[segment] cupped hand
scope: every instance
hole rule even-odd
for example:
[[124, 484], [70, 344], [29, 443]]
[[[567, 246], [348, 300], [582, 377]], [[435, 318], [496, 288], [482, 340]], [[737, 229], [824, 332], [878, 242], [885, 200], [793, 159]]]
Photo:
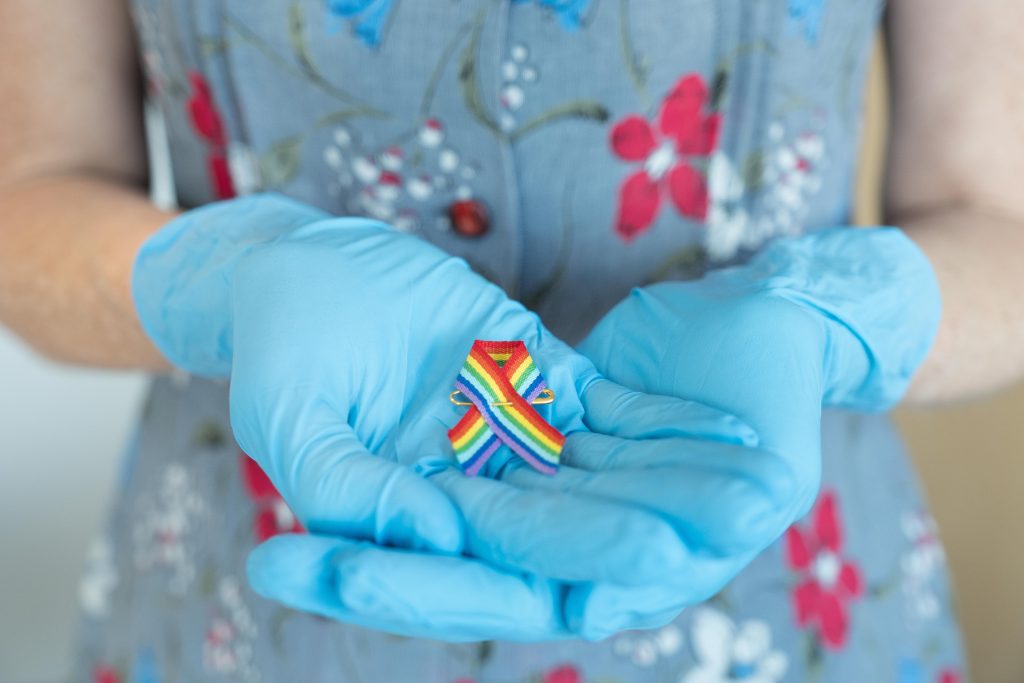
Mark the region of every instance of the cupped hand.
[[[400, 633], [446, 639], [596, 637], [651, 621], [650, 609], [608, 602], [601, 587], [662, 587], [668, 591], [654, 616], [662, 617], [667, 604], [690, 603], [706, 597], [732, 575], [735, 555], [746, 555], [762, 547], [774, 527], [776, 488], [789, 485], [770, 457], [748, 458], [750, 467], [737, 466], [753, 433], [734, 418], [696, 403], [645, 395], [600, 379], [589, 361], [548, 333], [534, 315], [456, 260], [415, 239], [366, 220], [334, 219], [302, 228], [244, 258], [235, 272], [232, 421], [238, 443], [262, 464], [314, 537], [257, 550], [249, 566], [254, 585], [267, 596], [340, 619]], [[558, 397], [544, 417], [570, 437], [564, 466], [555, 477], [541, 476], [514, 459], [492, 471], [498, 478], [468, 478], [455, 468], [446, 431], [460, 416], [447, 398], [450, 387], [474, 338], [523, 340]], [[689, 453], [689, 462], [667, 461], [658, 444]], [[298, 548], [318, 549], [306, 575]], [[342, 588], [335, 600], [315, 577]]]
[[[648, 511], [593, 498], [526, 489], [485, 479], [468, 479], [455, 471], [446, 432], [459, 416], [446, 397], [474, 338], [523, 340], [559, 397], [544, 416], [565, 433], [582, 429], [581, 395], [597, 376], [591, 363], [549, 334], [536, 317], [456, 259], [418, 239], [371, 220], [331, 217], [308, 206], [272, 194], [212, 205], [186, 213], [147, 240], [137, 257], [132, 288], [142, 323], [160, 349], [179, 367], [204, 375], [231, 375], [231, 419], [238, 442], [263, 468], [308, 529], [374, 543], [444, 553], [467, 552], [498, 565], [565, 580], [613, 580], [628, 584], [652, 580], [672, 571], [684, 554], [671, 524]], [[688, 433], [743, 440], [737, 420], [695, 404], [684, 406]], [[620, 387], [604, 389], [616, 397], [631, 394]], [[578, 539], [570, 548], [561, 539], [572, 532]]]
[[[601, 322], [580, 348], [606, 375], [641, 392], [601, 398], [597, 382], [579, 393], [590, 432], [573, 434], [566, 446], [565, 465], [556, 477], [545, 478], [513, 463], [499, 472], [500, 485], [619, 504], [653, 513], [670, 525], [683, 549], [661, 579], [635, 582], [612, 576], [583, 580], [509, 568], [473, 553], [444, 557], [325, 537], [276, 539], [256, 552], [249, 569], [257, 590], [295, 606], [346, 621], [405, 634], [457, 640], [487, 638], [535, 640], [577, 636], [599, 639], [621, 629], [656, 626], [717, 591], [812, 504], [820, 477], [820, 411], [823, 403], [877, 409], [896, 401], [929, 347], [937, 320], [937, 290], [928, 264], [899, 231], [836, 231], [779, 244], [746, 266], [714, 273], [697, 282], [663, 284], [635, 292]], [[756, 429], [760, 448], [696, 439], [677, 431], [682, 413], [671, 397], [696, 399], [737, 415]], [[529, 521], [520, 540], [561, 539], [568, 558], [583, 558], [578, 541], [591, 532], [583, 527], [553, 528], [555, 515]], [[625, 557], [632, 538], [617, 527], [615, 533]], [[503, 511], [511, 518], [529, 510], [512, 501]]]
[[697, 400], [731, 413], [756, 429], [762, 446], [785, 460], [796, 484], [790, 506], [795, 516], [802, 516], [812, 504], [820, 478], [820, 414], [823, 405], [872, 411], [888, 409], [899, 400], [934, 340], [941, 309], [937, 281], [926, 258], [913, 242], [895, 228], [859, 229], [838, 228], [777, 241], [746, 264], [714, 271], [695, 281], [662, 283], [634, 291], [603, 318], [579, 348], [608, 378], [638, 390]]
[[[605, 317], [579, 347], [607, 377], [637, 390], [697, 400], [735, 415], [754, 428], [770, 461], [784, 470], [775, 480], [789, 484], [771, 489], [777, 512], [760, 538], [773, 538], [808, 511], [816, 496], [821, 476], [821, 410], [823, 405], [874, 411], [887, 409], [899, 400], [935, 338], [941, 307], [936, 278], [922, 252], [897, 229], [835, 229], [777, 242], [746, 264], [713, 272], [697, 281], [664, 283], [636, 290]], [[670, 614], [686, 600], [667, 601], [665, 588], [599, 586], [587, 592], [585, 603], [594, 616], [626, 606], [654, 614], [660, 605]], [[723, 573], [741, 570], [757, 553], [735, 554], [735, 563]], [[666, 462], [689, 462], [686, 454], [664, 450]], [[756, 464], [738, 460], [739, 471], [755, 471]]]
[[[787, 513], [773, 502], [790, 496], [787, 471], [772, 454], [747, 446], [665, 435], [633, 439], [582, 432], [570, 435], [559, 474], [549, 478], [522, 468], [506, 468], [501, 481], [488, 483], [496, 489], [511, 483], [528, 491], [547, 491], [555, 502], [581, 496], [654, 513], [673, 527], [677, 552], [662, 575], [640, 583], [611, 580], [567, 581], [485, 560], [473, 553], [472, 543], [458, 556], [398, 549], [326, 535], [290, 535], [273, 538], [252, 552], [247, 573], [256, 592], [292, 607], [340, 621], [408, 636], [455, 641], [496, 639], [531, 642], [569, 638], [601, 639], [622, 630], [659, 626], [674, 618], [684, 607], [701, 602], [717, 592], [773, 538]], [[594, 544], [619, 552], [625, 565], [642, 566], [631, 549], [633, 544], [611, 514], [603, 519], [606, 529], [593, 538], [588, 528], [558, 530], [550, 522], [562, 505], [533, 509], [502, 505], [506, 524], [521, 529], [520, 543], [543, 545], [546, 538], [562, 546], [561, 554], [582, 561]]]
[[784, 462], [794, 483], [793, 496], [787, 503], [795, 516], [803, 513], [813, 501], [820, 480], [821, 414], [830, 344], [828, 320], [772, 293], [711, 286], [704, 281], [659, 284], [635, 291], [604, 318], [578, 348], [612, 379], [641, 391], [700, 400], [737, 416], [756, 430], [760, 445]]
[[[244, 256], [233, 273], [233, 360], [231, 374], [231, 420], [237, 443], [260, 464], [309, 531], [454, 554], [467, 547], [484, 559], [566, 579], [603, 578], [642, 581], [660, 574], [673, 555], [672, 528], [654, 515], [583, 497], [556, 497], [450, 472], [453, 460], [446, 432], [460, 414], [447, 396], [475, 337], [523, 340], [559, 397], [546, 416], [563, 432], [582, 429], [580, 394], [597, 377], [591, 363], [544, 330], [538, 319], [458, 260], [416, 238], [364, 219], [328, 219], [305, 226]], [[635, 566], [596, 541], [581, 555], [567, 554], [555, 534], [523, 537], [523, 525], [508, 521], [508, 510], [552, 511], [545, 525], [555, 530], [578, 530], [595, 541], [611, 524], [629, 539]], [[726, 419], [708, 409], [709, 420]]]
[[[448, 639], [591, 637], [659, 620], [721, 585], [776, 526], [779, 496], [789, 499], [788, 469], [775, 466], [767, 454], [740, 477], [729, 452], [755, 440], [749, 428], [729, 415], [693, 402], [638, 393], [600, 379], [590, 362], [550, 335], [533, 315], [463, 264], [415, 238], [363, 219], [335, 219], [282, 198], [256, 197], [190, 212], [150, 240], [137, 260], [134, 288], [141, 321], [167, 357], [189, 371], [231, 375], [232, 422], [240, 445], [260, 463], [313, 535], [272, 542], [254, 553], [249, 569], [258, 590], [294, 606], [394, 632]], [[564, 468], [552, 479], [524, 470], [514, 459], [492, 469], [495, 479], [466, 477], [456, 470], [445, 432], [459, 417], [446, 395], [474, 338], [523, 339], [559, 397], [544, 417], [570, 436]], [[643, 589], [650, 605], [620, 598], [629, 589]], [[668, 453], [692, 452], [691, 460], [667, 462]]]
[[[441, 472], [446, 490], [475, 488], [480, 499], [462, 499], [463, 509], [483, 505], [493, 511], [494, 526], [471, 525], [465, 550], [458, 556], [406, 550], [326, 535], [277, 537], [254, 550], [249, 562], [249, 579], [258, 593], [290, 606], [341, 621], [404, 635], [456, 641], [492, 639], [535, 641], [576, 637], [599, 639], [625, 629], [655, 626], [674, 618], [681, 609], [711, 596], [775, 536], [787, 512], [776, 503], [790, 498], [789, 471], [775, 455], [753, 448], [751, 435], [738, 423], [716, 435], [709, 432], [706, 408], [679, 399], [627, 391], [601, 378], [590, 383], [581, 395], [586, 430], [569, 435], [558, 474], [548, 477], [510, 460], [498, 475], [501, 480], [471, 479], [448, 467]], [[592, 553], [615, 555], [632, 576], [560, 580], [545, 572], [525, 571], [499, 554], [479, 550], [500, 542], [514, 556], [531, 547], [583, 564]], [[672, 529], [672, 539], [635, 538], [621, 523], [623, 511], [655, 515]], [[614, 505], [588, 526], [556, 523], [578, 499]], [[652, 542], [663, 547], [662, 571], [636, 581], [645, 572], [643, 554], [636, 553], [636, 543]]]

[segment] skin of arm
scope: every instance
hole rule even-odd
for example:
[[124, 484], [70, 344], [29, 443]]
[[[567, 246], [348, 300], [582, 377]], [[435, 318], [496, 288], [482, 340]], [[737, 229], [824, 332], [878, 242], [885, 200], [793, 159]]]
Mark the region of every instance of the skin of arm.
[[145, 238], [172, 217], [152, 206], [145, 193], [146, 173], [138, 74], [128, 10], [123, 0], [85, 0], [67, 3], [40, 3], [33, 0], [0, 1], [0, 322], [47, 356], [61, 361], [108, 367], [129, 367], [160, 371], [167, 365], [139, 327], [130, 293], [130, 273], [135, 254]]
[[1024, 193], [1019, 184], [1024, 175], [1024, 44], [1016, 28], [1024, 24], [1024, 5], [1016, 0], [984, 0], [968, 3], [952, 0], [901, 0], [889, 4], [888, 29], [893, 107], [885, 208], [887, 222], [904, 228], [930, 258], [940, 282], [944, 306], [943, 320], [933, 351], [916, 376], [906, 399], [911, 403], [942, 403], [969, 398], [998, 389], [1024, 377]]

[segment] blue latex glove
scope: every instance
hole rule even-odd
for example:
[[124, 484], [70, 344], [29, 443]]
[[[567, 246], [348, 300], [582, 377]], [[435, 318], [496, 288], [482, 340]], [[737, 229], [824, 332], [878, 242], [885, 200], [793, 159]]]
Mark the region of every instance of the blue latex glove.
[[[816, 496], [820, 479], [820, 412], [823, 405], [871, 411], [888, 409], [898, 401], [931, 346], [942, 310], [937, 281], [925, 256], [900, 230], [885, 228], [868, 230], [838, 229], [776, 242], [746, 265], [716, 271], [697, 281], [664, 283], [636, 290], [608, 314], [578, 348], [609, 378], [641, 391], [697, 399], [735, 414], [757, 430], [762, 447], [784, 458], [795, 484], [778, 532], [806, 513]], [[615, 612], [625, 605], [652, 611], [660, 605], [673, 609], [664, 585], [650, 589], [599, 587], [587, 598], [593, 613]]]
[[[783, 461], [772, 454], [749, 447], [679, 437], [665, 417], [680, 410], [669, 398], [635, 396], [649, 417], [636, 421], [622, 411], [621, 399], [598, 393], [590, 397], [586, 421], [594, 430], [611, 425], [629, 425], [625, 432], [638, 439], [581, 432], [570, 435], [563, 455], [566, 463], [553, 478], [519, 467], [506, 468], [502, 481], [636, 505], [672, 520], [683, 541], [684, 552], [669, 575], [634, 587], [608, 582], [563, 582], [532, 573], [506, 570], [467, 556], [456, 557], [399, 550], [327, 536], [276, 536], [255, 551], [249, 560], [249, 578], [256, 592], [296, 608], [346, 622], [408, 636], [456, 641], [490, 639], [534, 641], [568, 638], [601, 639], [621, 630], [658, 626], [674, 618], [683, 606], [698, 603], [719, 591], [753, 556], [776, 536], [788, 513], [776, 503], [792, 496], [792, 480]], [[582, 528], [559, 537], [567, 547], [577, 548]], [[629, 545], [628, 537], [604, 536], [609, 542]], [[527, 513], [510, 507], [508, 514]], [[547, 533], [537, 525], [533, 533]]]
[[[573, 434], [567, 443], [566, 467], [556, 477], [544, 479], [520, 467], [502, 473], [506, 482], [628, 501], [659, 511], [685, 539], [689, 564], [670, 579], [631, 587], [608, 581], [567, 584], [531, 575], [498, 573], [472, 560], [399, 553], [326, 539], [281, 538], [264, 550], [254, 582], [259, 590], [286, 585], [286, 602], [333, 617], [414, 635], [428, 635], [439, 624], [454, 638], [472, 638], [485, 632], [496, 638], [539, 639], [571, 634], [596, 639], [622, 629], [657, 626], [675, 617], [682, 608], [714, 594], [813, 503], [820, 477], [820, 412], [823, 404], [870, 410], [884, 409], [897, 401], [929, 348], [941, 313], [937, 284], [925, 257], [898, 230], [866, 231], [839, 230], [778, 242], [746, 265], [712, 273], [697, 282], [662, 284], [636, 291], [606, 316], [580, 348], [609, 376], [644, 392], [699, 399], [733, 412], [757, 429], [762, 450], [688, 441], [668, 432], [672, 407], [649, 395], [640, 421], [607, 409], [611, 405], [591, 400], [584, 418], [594, 433]], [[452, 589], [451, 593], [419, 590], [417, 580]], [[296, 557], [307, 579], [295, 579]]]
[[[629, 424], [677, 438], [697, 437], [748, 443], [754, 440], [749, 428], [721, 412], [675, 399], [643, 396], [599, 379], [591, 363], [550, 335], [533, 315], [456, 260], [417, 239], [364, 219], [339, 219], [271, 194], [222, 203], [185, 213], [147, 241], [137, 258], [132, 289], [143, 326], [166, 356], [178, 366], [197, 374], [231, 377], [232, 424], [239, 444], [259, 462], [308, 529], [317, 534], [341, 535], [384, 558], [397, 551], [386, 546], [477, 558], [427, 556], [432, 561], [471, 564], [492, 577], [506, 576], [495, 567], [545, 576], [547, 581], [608, 581], [620, 586], [656, 582], [688, 568], [693, 554], [672, 518], [647, 506], [622, 504], [623, 496], [588, 496], [465, 477], [455, 470], [445, 431], [460, 415], [446, 397], [474, 337], [524, 340], [559, 398], [545, 417], [564, 432], [581, 431], [585, 404], [607, 404], [612, 424]], [[388, 615], [369, 607], [349, 619], [400, 632], [421, 632], [437, 638], [548, 637], [567, 632], [560, 604], [544, 613], [545, 627], [515, 616], [480, 613], [483, 597], [473, 603], [476, 613], [459, 620], [442, 610]], [[254, 580], [264, 593], [293, 604], [289, 592], [315, 589], [319, 584]], [[722, 500], [720, 507], [756, 510], [772, 507], [767, 497], [752, 489]], [[277, 559], [294, 568], [302, 562], [268, 552], [254, 555], [253, 574], [264, 578]], [[402, 573], [384, 565], [381, 576], [421, 592], [431, 581]], [[430, 589], [431, 597], [450, 605], [473, 593], [453, 586], [453, 594]], [[478, 582], [491, 601], [504, 599], [504, 584]], [[317, 577], [335, 586], [338, 576], [319, 573]], [[626, 450], [618, 442], [603, 447], [611, 453]], [[672, 422], [644, 426], [670, 414]]]

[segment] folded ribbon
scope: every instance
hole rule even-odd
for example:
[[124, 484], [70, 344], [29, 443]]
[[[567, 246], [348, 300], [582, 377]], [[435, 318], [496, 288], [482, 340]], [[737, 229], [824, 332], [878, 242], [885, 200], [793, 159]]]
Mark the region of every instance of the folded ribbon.
[[503, 443], [534, 468], [545, 474], [555, 474], [566, 437], [542, 418], [531, 404], [546, 388], [545, 381], [522, 341], [486, 341], [476, 340], [454, 385], [474, 404], [448, 434], [458, 460], [467, 475], [474, 476]]

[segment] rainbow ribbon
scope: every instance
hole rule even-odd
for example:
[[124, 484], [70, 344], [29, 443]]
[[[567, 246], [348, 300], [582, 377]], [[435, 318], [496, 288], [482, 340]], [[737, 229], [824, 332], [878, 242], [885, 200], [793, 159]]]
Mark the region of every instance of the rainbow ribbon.
[[458, 460], [467, 475], [474, 476], [503, 443], [538, 471], [547, 474], [556, 473], [565, 437], [541, 417], [531, 403], [546, 389], [545, 381], [522, 341], [486, 341], [476, 340], [454, 385], [473, 405], [448, 434]]

